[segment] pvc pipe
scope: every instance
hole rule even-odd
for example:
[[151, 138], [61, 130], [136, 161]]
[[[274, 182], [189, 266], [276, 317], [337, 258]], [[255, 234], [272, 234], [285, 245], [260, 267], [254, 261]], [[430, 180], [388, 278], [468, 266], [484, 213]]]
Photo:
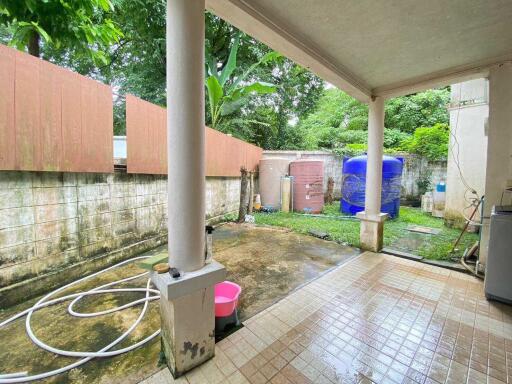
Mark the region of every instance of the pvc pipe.
[[[160, 334], [160, 329], [142, 340], [125, 348], [109, 351], [127, 337], [138, 325], [146, 314], [149, 302], [160, 299], [160, 295], [158, 290], [150, 288], [151, 282], [149, 278], [145, 288], [138, 287], [132, 288], [108, 288], [112, 286], [139, 278], [150, 273], [146, 272], [108, 283], [89, 290], [51, 299], [56, 294], [79, 283], [136, 260], [147, 258], [150, 256], [138, 256], [124, 261], [61, 287], [49, 293], [39, 300], [31, 307], [7, 319], [0, 323], [0, 328], [26, 315], [25, 325], [27, 334], [32, 341], [41, 348], [53, 353], [65, 356], [83, 358], [75, 362], [54, 370], [30, 376], [25, 372], [0, 374], [0, 384], [19, 383], [45, 379], [70, 370], [86, 363], [96, 357], [109, 357], [119, 355], [137, 348], [148, 342]], [[79, 317], [93, 317], [105, 315], [138, 305], [143, 304], [143, 308], [137, 318], [125, 332], [112, 342], [97, 351], [87, 351], [83, 352], [58, 349], [40, 340], [34, 333], [31, 327], [31, 318], [33, 313], [40, 309], [66, 301], [73, 299], [68, 306], [68, 314]], [[73, 306], [83, 297], [109, 293], [119, 293], [122, 292], [146, 292], [145, 297], [128, 303], [121, 306], [98, 312], [88, 313], [80, 313], [73, 310]]]

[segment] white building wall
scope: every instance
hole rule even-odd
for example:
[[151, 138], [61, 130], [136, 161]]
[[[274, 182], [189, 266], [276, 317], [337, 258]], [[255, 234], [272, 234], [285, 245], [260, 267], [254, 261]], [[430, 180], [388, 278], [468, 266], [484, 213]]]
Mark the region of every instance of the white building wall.
[[480, 262], [485, 266], [489, 249], [490, 231], [490, 222], [489, 218], [493, 205], [507, 205], [512, 204], [512, 198], [511, 193], [505, 192], [506, 188], [512, 184], [512, 63], [506, 63], [491, 68], [489, 79], [489, 109], [488, 142], [485, 189], [484, 224], [482, 228], [480, 252]]
[[[456, 224], [464, 223], [464, 216], [469, 217], [472, 211], [469, 200], [476, 196], [470, 192], [473, 188], [479, 197], [484, 194], [487, 156], [487, 137], [486, 128], [489, 111], [488, 100], [488, 83], [486, 79], [477, 79], [451, 85], [450, 126], [451, 132], [447, 168], [447, 183], [445, 216], [446, 220]], [[480, 215], [478, 211], [476, 220], [480, 220]]]

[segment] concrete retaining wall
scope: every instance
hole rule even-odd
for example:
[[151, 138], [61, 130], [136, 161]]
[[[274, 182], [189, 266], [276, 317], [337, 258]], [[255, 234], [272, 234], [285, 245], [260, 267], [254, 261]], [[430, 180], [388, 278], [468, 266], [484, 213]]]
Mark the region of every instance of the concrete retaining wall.
[[[31, 281], [31, 293], [47, 290], [53, 286], [73, 280], [85, 271], [97, 270], [115, 261], [122, 260], [166, 242], [167, 225], [167, 181], [165, 176], [117, 173], [110, 174], [58, 173], [1, 171], [0, 179], [0, 307], [6, 305], [8, 286], [15, 287]], [[217, 177], [208, 177], [206, 184], [206, 201], [207, 219], [214, 219], [238, 208], [240, 183], [239, 178]], [[46, 284], [34, 283], [35, 279]], [[65, 270], [66, 274], [58, 273]]]
[[[420, 199], [417, 182], [421, 176], [429, 175], [432, 185], [441, 180], [446, 180], [446, 161], [436, 162], [430, 162], [417, 156], [411, 155], [397, 155], [405, 158], [403, 175], [402, 176], [402, 190], [401, 194], [403, 199], [412, 200], [416, 200]], [[309, 158], [324, 161], [324, 194], [327, 190], [327, 181], [328, 177], [333, 177], [334, 181], [334, 194], [335, 198], [341, 198], [342, 166], [343, 158], [326, 151], [263, 151], [263, 158], [271, 158], [280, 157], [288, 159], [291, 161], [302, 158]]]
[[438, 161], [432, 162], [418, 156], [412, 155], [406, 155], [408, 156], [399, 155], [404, 158], [404, 167], [402, 175], [402, 183], [401, 198], [404, 200], [417, 200], [421, 198], [418, 183], [419, 179], [429, 179], [431, 184], [431, 190], [439, 181], [446, 181], [447, 165], [447, 161]]

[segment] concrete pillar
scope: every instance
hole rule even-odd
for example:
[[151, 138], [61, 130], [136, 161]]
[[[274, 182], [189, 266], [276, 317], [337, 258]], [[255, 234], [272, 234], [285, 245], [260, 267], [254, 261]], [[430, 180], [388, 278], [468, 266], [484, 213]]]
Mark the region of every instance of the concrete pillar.
[[358, 213], [357, 216], [361, 220], [360, 229], [360, 241], [362, 249], [368, 250], [376, 252], [381, 250], [383, 245], [383, 236], [384, 222], [388, 214], [380, 213], [381, 201], [382, 179], [383, 149], [384, 131], [384, 99], [381, 97], [375, 97], [369, 103], [368, 142], [368, 155], [366, 176], [365, 211]]
[[487, 156], [485, 187], [484, 220], [481, 237], [480, 254], [480, 263], [484, 267], [487, 261], [489, 238], [489, 216], [494, 205], [511, 204], [510, 194], [503, 193], [508, 183], [512, 182], [512, 63], [507, 63], [491, 68], [489, 78], [489, 110]]
[[152, 271], [151, 278], [161, 293], [160, 305], [162, 336], [162, 347], [169, 368], [175, 379], [214, 356], [215, 350], [214, 329], [215, 325], [214, 308], [214, 285], [225, 278], [225, 268], [214, 261], [206, 266], [204, 259], [205, 229], [205, 134], [204, 99], [204, 20], [205, 0], [167, 0], [167, 118], [168, 146], [168, 241], [169, 263], [183, 273], [180, 278], [173, 278], [168, 273], [160, 274]]
[[204, 20], [205, 0], [167, 0], [167, 101], [168, 163], [168, 239], [169, 261], [171, 265], [185, 271], [192, 271], [201, 268], [204, 264], [205, 191], [205, 166], [204, 67]]

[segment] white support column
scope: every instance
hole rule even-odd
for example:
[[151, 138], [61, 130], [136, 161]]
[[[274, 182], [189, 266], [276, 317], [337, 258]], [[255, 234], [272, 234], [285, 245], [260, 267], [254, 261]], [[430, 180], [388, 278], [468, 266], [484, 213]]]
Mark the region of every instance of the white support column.
[[196, 270], [204, 266], [205, 192], [205, 149], [204, 84], [204, 20], [205, 0], [167, 0], [167, 101], [168, 163], [168, 239], [169, 261], [171, 265], [185, 271]]
[[507, 63], [491, 68], [489, 78], [489, 106], [488, 137], [486, 175], [485, 181], [484, 224], [482, 229], [479, 261], [484, 267], [487, 260], [489, 240], [489, 217], [494, 205], [504, 205], [511, 204], [510, 194], [504, 192], [508, 181], [512, 180], [512, 63]]
[[204, 105], [204, 22], [205, 0], [167, 0], [167, 126], [168, 148], [168, 240], [169, 264], [184, 274], [178, 278], [173, 278], [168, 273], [160, 274], [151, 272], [151, 279], [160, 291], [161, 344], [169, 368], [175, 379], [214, 356], [215, 346], [214, 284], [225, 279], [225, 268], [214, 261], [206, 266], [204, 253], [205, 239], [205, 128]]
[[374, 97], [369, 103], [368, 140], [365, 203], [365, 211], [358, 213], [357, 216], [361, 220], [360, 231], [360, 241], [362, 249], [369, 250], [376, 252], [382, 250], [383, 240], [383, 223], [388, 215], [380, 213], [381, 203], [382, 176], [384, 126], [384, 99], [381, 97]]

